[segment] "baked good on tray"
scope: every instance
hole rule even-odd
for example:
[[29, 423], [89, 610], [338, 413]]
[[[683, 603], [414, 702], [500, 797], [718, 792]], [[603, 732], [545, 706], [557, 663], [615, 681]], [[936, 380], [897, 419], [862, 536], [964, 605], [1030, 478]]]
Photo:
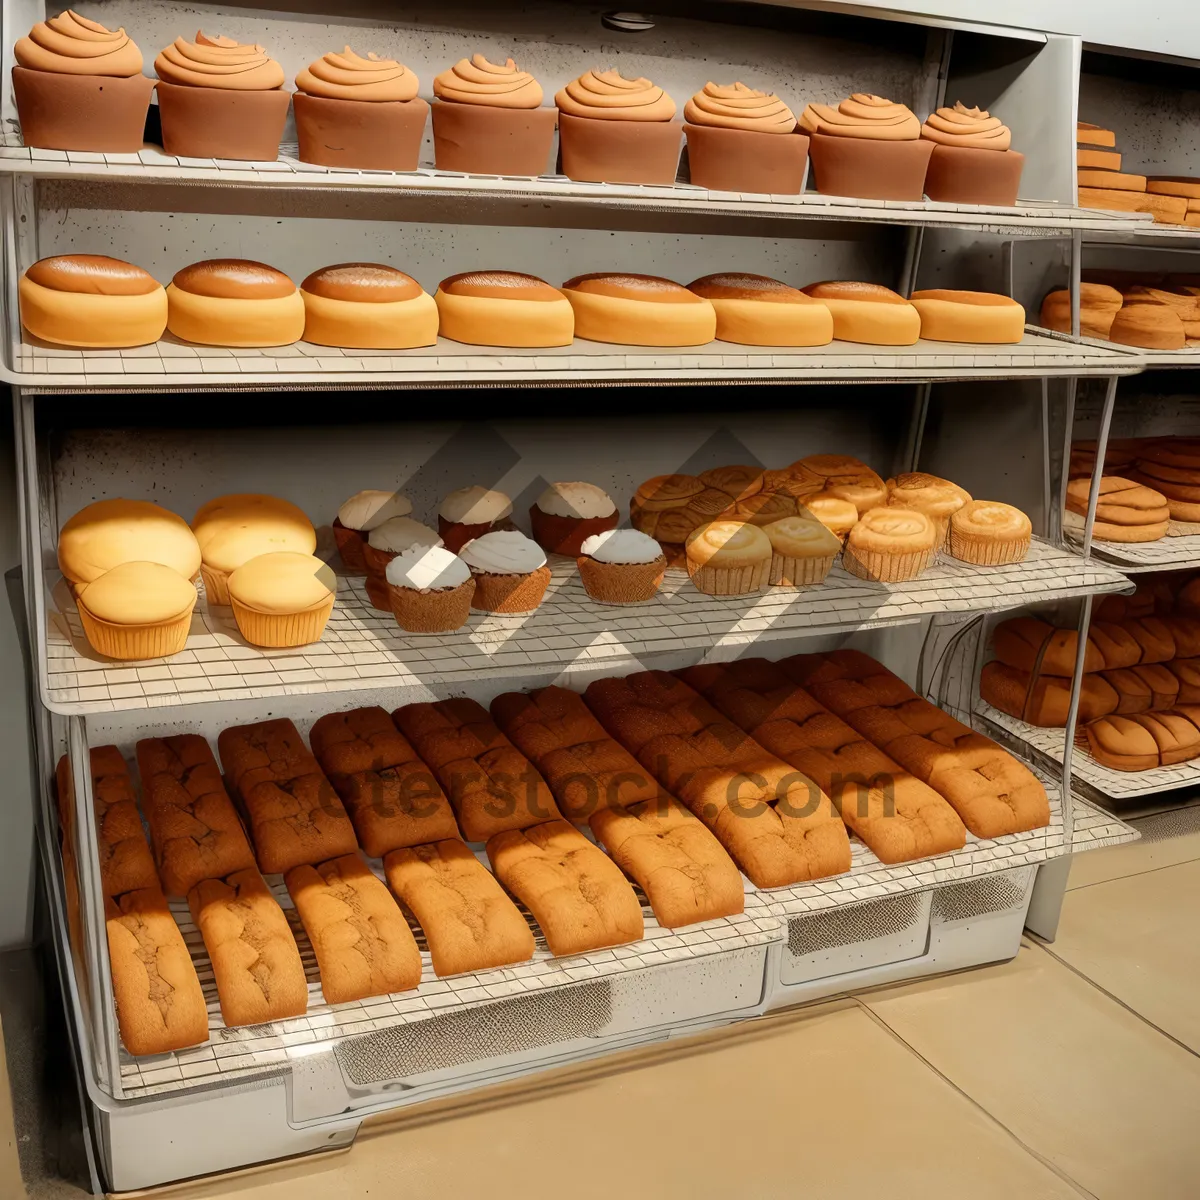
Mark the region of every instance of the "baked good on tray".
[[336, 594], [336, 576], [328, 565], [313, 555], [287, 551], [276, 551], [257, 556], [244, 563], [229, 575], [227, 586], [234, 617], [240, 633], [252, 645], [269, 648], [292, 648], [319, 641], [334, 607]]
[[710, 81], [686, 103], [683, 115], [691, 183], [708, 189], [793, 196], [802, 190], [810, 139], [797, 131], [796, 117], [775, 94], [752, 89], [739, 81], [724, 86]]
[[1192, 439], [1174, 438], [1140, 447], [1134, 468], [1127, 473], [1130, 478], [1162, 494], [1165, 498], [1172, 520], [1190, 523], [1200, 522], [1200, 444]]
[[535, 276], [504, 270], [477, 270], [452, 276], [441, 281], [434, 297], [439, 313], [439, 332], [442, 337], [467, 344], [509, 347], [554, 347], [571, 345], [574, 334], [574, 312], [563, 293]]
[[194, 43], [180, 37], [158, 54], [154, 65], [158, 76], [157, 93], [164, 149], [171, 155], [196, 158], [275, 161], [290, 104], [290, 93], [283, 88], [285, 77], [282, 67], [259, 45], [242, 44], [223, 36], [209, 37], [198, 31]]
[[134, 661], [172, 656], [185, 648], [194, 608], [198, 598], [194, 583], [160, 562], [123, 562], [77, 590], [76, 600], [84, 634], [92, 648], [106, 657], [123, 661]]
[[497, 833], [487, 841], [487, 855], [499, 879], [534, 915], [552, 954], [559, 956], [582, 953], [639, 940], [644, 934], [643, 913], [635, 893], [618, 866], [570, 824], [562, 819]]
[[392, 267], [376, 263], [346, 263], [325, 267], [306, 276], [299, 289], [305, 312], [303, 339], [312, 344], [346, 348], [405, 349], [436, 344], [439, 320], [436, 303], [412, 277]]
[[700, 591], [717, 596], [737, 596], [750, 595], [763, 590], [767, 584], [772, 562], [772, 542], [762, 529], [751, 523], [721, 520], [701, 525], [690, 533], [685, 544], [687, 568], [692, 584]]
[[365, 549], [369, 533], [393, 517], [410, 515], [412, 508], [411, 501], [400, 491], [364, 490], [354, 494], [340, 506], [332, 524], [332, 528], [344, 569], [349, 573], [361, 574], [367, 571]]
[[549, 552], [578, 557], [584, 541], [590, 536], [615, 529], [619, 521], [616, 505], [608, 494], [596, 485], [584, 482], [556, 482], [550, 484], [539, 496], [529, 510], [533, 539]]
[[815, 585], [824, 581], [842, 548], [841, 540], [814, 516], [807, 513], [803, 516], [785, 517], [762, 528], [770, 543], [772, 555], [768, 578], [769, 585], [796, 588]]
[[471, 485], [448, 494], [440, 503], [437, 513], [438, 532], [448, 550], [457, 554], [467, 542], [494, 530], [511, 528], [512, 501], [505, 493], [478, 485]]
[[230, 347], [264, 347], [288, 345], [302, 339], [305, 323], [305, 304], [291, 279], [281, 271], [260, 262], [238, 259], [213, 259], [192, 264], [176, 272], [167, 290], [169, 332], [182, 340], [199, 344]]
[[574, 312], [575, 337], [599, 342], [646, 346], [675, 347], [704, 345], [716, 337], [716, 315], [713, 306], [707, 299], [672, 281], [654, 276], [625, 273], [593, 273], [574, 277], [563, 283], [562, 290]]
[[123, 757], [116, 746], [109, 745], [90, 749], [89, 760], [97, 833], [97, 841], [102, 891], [107, 898], [145, 889], [159, 889], [160, 882], [142, 824], [131, 775]]
[[1126, 300], [1115, 316], [1109, 330], [1108, 339], [1113, 342], [1147, 349], [1170, 350], [1182, 349], [1186, 346], [1187, 336], [1182, 318], [1174, 308], [1164, 305], [1152, 303], [1137, 303]]
[[905, 472], [887, 480], [888, 506], [923, 513], [933, 521], [938, 531], [938, 546], [943, 545], [949, 532], [950, 519], [971, 500], [970, 495], [961, 487], [949, 480], [923, 472]]
[[576, 560], [582, 583], [589, 596], [600, 603], [621, 605], [646, 603], [654, 598], [662, 582], [667, 562], [659, 542], [635, 529], [615, 529], [587, 537]]
[[921, 317], [914, 305], [892, 290], [879, 284], [844, 281], [827, 281], [806, 286], [803, 290], [807, 295], [820, 301], [828, 307], [833, 317], [833, 337], [838, 340], [875, 345], [906, 346], [915, 344], [921, 336]]
[[952, 107], [943, 107], [928, 116], [921, 128], [921, 138], [935, 143], [924, 182], [925, 193], [931, 200], [943, 202], [1010, 206], [1016, 203], [1025, 156], [1011, 148], [1011, 131], [996, 117], [978, 107], [969, 107], [957, 100]]
[[[1094, 536], [1102, 540], [1118, 542], [1143, 542], [1159, 540], [1167, 534], [1170, 516], [1166, 498], [1161, 492], [1122, 477], [1105, 475], [1101, 479], [1093, 529]], [[1091, 479], [1076, 479], [1068, 481], [1066, 493], [1066, 511], [1075, 516], [1075, 528], [1082, 530], [1088, 507]]]
[[[1080, 286], [1080, 332], [1082, 336], [1108, 340], [1115, 317], [1124, 304], [1122, 294], [1115, 288], [1101, 283], [1084, 281]], [[1071, 297], [1069, 289], [1056, 289], [1044, 296], [1039, 315], [1039, 324], [1045, 328], [1067, 334], [1072, 332]]]
[[1026, 514], [1012, 505], [994, 501], [970, 500], [949, 518], [948, 549], [952, 557], [975, 565], [994, 566], [1020, 562], [1027, 556], [1032, 542], [1032, 523]]
[[184, 579], [193, 579], [200, 567], [201, 550], [196, 536], [180, 516], [150, 501], [117, 498], [97, 501], [79, 510], [66, 521], [58, 535], [57, 562], [63, 575], [74, 588], [93, 581], [120, 564], [133, 561], [159, 563], [170, 568]]
[[536, 942], [529, 925], [499, 883], [462, 841], [454, 838], [397, 850], [387, 855], [384, 866], [390, 888], [421, 925], [429, 948], [435, 974], [441, 977], [524, 962], [532, 958]]
[[476, 586], [470, 603], [473, 609], [490, 613], [523, 613], [535, 610], [541, 603], [551, 578], [551, 572], [544, 553], [537, 543], [516, 530], [501, 531], [497, 530], [470, 540], [461, 549], [460, 558], [468, 567]]
[[[1064, 728], [1067, 722], [1071, 691], [1071, 679], [1046, 674], [1032, 675], [1027, 671], [994, 660], [985, 664], [981, 672], [980, 687], [981, 698], [999, 710], [1035, 726], [1050, 728]], [[1121, 695], [1108, 680], [1106, 672], [1094, 672], [1082, 676], [1078, 721], [1084, 723], [1117, 711], [1121, 701]]]
[[827, 305], [798, 289], [766, 276], [736, 272], [725, 272], [701, 277], [687, 286], [689, 290], [710, 302], [716, 314], [716, 339], [732, 343], [761, 346], [806, 347], [826, 345], [833, 339], [833, 319]]
[[868, 581], [894, 583], [914, 579], [933, 564], [941, 536], [938, 525], [926, 514], [915, 509], [887, 507], [871, 509], [864, 513], [848, 535], [843, 556], [843, 566], [851, 574]]
[[417, 546], [396, 556], [386, 567], [385, 578], [387, 599], [398, 625], [407, 632], [428, 633], [451, 632], [466, 625], [477, 586], [466, 562], [442, 547]]
[[438, 74], [434, 80], [433, 126], [435, 165], [439, 170], [492, 175], [538, 176], [546, 173], [557, 122], [557, 109], [543, 106], [543, 91], [540, 83], [508, 57], [503, 63], [494, 63], [478, 52]]
[[980, 344], [1017, 344], [1024, 337], [1025, 311], [1021, 305], [1009, 297], [993, 293], [947, 289], [929, 289], [912, 292], [909, 299], [920, 315], [920, 337], [928, 341]]
[[1193, 706], [1182, 706], [1173, 710], [1124, 716], [1113, 715], [1104, 717], [1083, 727], [1081, 737], [1090, 755], [1103, 765], [1115, 770], [1134, 772], [1174, 765], [1200, 757], [1200, 709]]
[[57, 345], [90, 348], [126, 348], [157, 342], [167, 325], [167, 297], [164, 289], [149, 273], [131, 263], [101, 255], [76, 254], [49, 257], [39, 260], [22, 273], [18, 283], [18, 300], [22, 327], [32, 336]]
[[67, 151], [129, 153], [141, 150], [154, 81], [143, 74], [143, 55], [123, 28], [114, 31], [69, 9], [36, 25], [15, 43], [12, 72], [13, 94], [25, 146]]
[[370, 52], [363, 58], [346, 45], [342, 52], [328, 52], [297, 74], [292, 100], [301, 161], [325, 166], [384, 171], [412, 171], [416, 169], [429, 105], [418, 96], [419, 80], [408, 67]]
[[797, 460], [788, 469], [791, 475], [808, 493], [801, 500], [805, 505], [815, 493], [822, 493], [853, 502], [860, 516], [868, 510], [887, 504], [888, 492], [884, 480], [865, 463], [851, 456], [834, 454], [816, 454]]

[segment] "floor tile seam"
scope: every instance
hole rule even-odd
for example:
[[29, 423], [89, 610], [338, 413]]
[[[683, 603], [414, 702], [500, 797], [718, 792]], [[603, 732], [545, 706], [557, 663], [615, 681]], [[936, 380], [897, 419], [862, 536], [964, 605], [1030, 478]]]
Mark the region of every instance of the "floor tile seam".
[[874, 1023], [976, 1111], [982, 1115], [988, 1123], [998, 1129], [1020, 1149], [1047, 1169], [1085, 1200], [1098, 1200], [1095, 1194], [1086, 1188], [1055, 1163], [1032, 1146], [934, 1064], [863, 1000], [856, 998], [857, 1003]]
[[1189, 858], [1156, 866], [1149, 866], [1144, 869], [1097, 880], [1072, 887], [1068, 882], [1067, 892], [1081, 892], [1096, 887], [1153, 874], [1180, 866], [1184, 866], [1200, 862], [1200, 853], [1194, 858]]

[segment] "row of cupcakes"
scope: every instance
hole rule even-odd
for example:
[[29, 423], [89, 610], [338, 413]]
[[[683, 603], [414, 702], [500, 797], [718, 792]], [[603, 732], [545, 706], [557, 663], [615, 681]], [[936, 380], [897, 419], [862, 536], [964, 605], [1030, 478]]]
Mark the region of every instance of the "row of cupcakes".
[[921, 340], [970, 344], [1013, 344], [1024, 337], [1025, 312], [1017, 301], [998, 294], [940, 289], [915, 291], [908, 299], [880, 284], [833, 280], [798, 288], [768, 277], [736, 271], [707, 275], [685, 286], [656, 276], [612, 272], [578, 275], [556, 288], [534, 276], [500, 269], [469, 272], [443, 279], [431, 298], [414, 278], [393, 267], [376, 263], [341, 263], [312, 272], [298, 288], [286, 274], [264, 263], [231, 259], [206, 260], [181, 269], [165, 290], [147, 271], [126, 262], [100, 255], [65, 255], [38, 260], [21, 275], [18, 288], [21, 322], [28, 334], [50, 344], [92, 348], [120, 348], [152, 343], [168, 331], [176, 338], [198, 344], [237, 348], [280, 346], [299, 341], [347, 349], [407, 349], [434, 345], [439, 336], [466, 344], [508, 347], [562, 347], [578, 338], [609, 344], [672, 347], [702, 346], [716, 339], [742, 345], [813, 348], [838, 340], [875, 345], [910, 346]]
[[[547, 172], [556, 126], [560, 130], [561, 172], [580, 182], [674, 184], [686, 132], [691, 183], [711, 189], [774, 194], [799, 194], [810, 152], [819, 191], [853, 197], [1012, 205], [1016, 200], [1024, 156], [1011, 149], [1011, 132], [997, 117], [960, 103], [939, 109], [922, 124], [908, 107], [869, 93], [856, 93], [835, 106], [812, 102], [799, 117], [777, 96], [743, 84], [708, 84], [686, 102], [681, 123], [676, 101], [648, 78], [626, 79], [616, 70], [588, 70], [555, 94], [555, 108], [543, 107], [543, 87], [511, 59], [497, 65], [478, 53], [457, 62], [434, 79], [433, 130], [437, 168], [459, 172], [537, 177]], [[154, 59], [157, 82], [142, 74], [142, 54], [123, 28], [114, 32], [69, 10], [38, 24], [15, 46], [14, 88], [25, 144], [59, 150], [126, 152], [140, 150], [152, 91], [156, 88], [164, 150], [183, 158], [274, 161], [292, 102], [302, 161], [333, 167], [376, 170], [415, 170], [430, 105], [418, 95], [420, 81], [407, 66], [371, 53], [330, 52], [297, 74], [294, 94], [284, 89], [285, 71], [261, 46], [198, 33], [192, 42], [180, 36]]]

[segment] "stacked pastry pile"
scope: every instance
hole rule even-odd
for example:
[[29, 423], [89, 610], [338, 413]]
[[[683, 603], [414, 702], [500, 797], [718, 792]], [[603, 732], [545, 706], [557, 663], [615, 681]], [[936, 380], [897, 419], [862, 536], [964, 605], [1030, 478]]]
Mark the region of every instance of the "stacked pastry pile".
[[1078, 198], [1080, 206], [1115, 211], [1151, 213], [1155, 223], [1200, 226], [1200, 179], [1168, 176], [1151, 176], [1122, 172], [1123, 156], [1116, 149], [1115, 132], [1080, 121], [1077, 125], [1077, 168]]
[[[1146, 349], [1167, 350], [1183, 349], [1200, 339], [1200, 279], [1192, 275], [1163, 275], [1088, 271], [1080, 286], [1080, 330], [1082, 335]], [[1040, 322], [1045, 328], [1071, 333], [1070, 293], [1065, 288], [1047, 293], [1041, 308]]]

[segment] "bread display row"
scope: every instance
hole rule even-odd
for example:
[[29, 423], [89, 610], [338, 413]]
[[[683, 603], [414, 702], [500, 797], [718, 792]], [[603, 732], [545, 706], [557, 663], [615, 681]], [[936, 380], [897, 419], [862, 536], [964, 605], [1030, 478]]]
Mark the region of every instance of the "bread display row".
[[[1152, 282], [1134, 282], [1110, 273], [1090, 271], [1080, 287], [1080, 332], [1084, 336], [1145, 349], [1162, 350], [1183, 350], [1200, 336], [1200, 276], [1185, 274], [1146, 277]], [[1041, 306], [1040, 325], [1066, 334], [1071, 332], [1071, 306], [1069, 289], [1058, 289], [1047, 294]]]
[[[438, 976], [527, 962], [540, 931], [551, 955], [569, 955], [635, 941], [645, 932], [639, 887], [660, 925], [673, 929], [742, 912], [745, 875], [755, 887], [774, 888], [848, 872], [852, 832], [888, 864], [962, 848], [967, 833], [990, 838], [1045, 826], [1050, 819], [1045, 793], [1033, 775], [997, 746], [921, 699], [882, 665], [855, 651], [760, 660], [595, 680], [583, 695], [558, 687], [497, 696], [489, 710], [469, 698], [327, 714], [314, 723], [309, 743], [286, 718], [227, 728], [218, 737], [219, 770], [203, 737], [146, 738], [136, 746], [143, 809], [152, 830], [153, 856], [142, 829], [133, 779], [117, 747], [95, 747], [90, 763], [108, 910], [110, 951], [122, 1041], [132, 1054], [159, 1053], [208, 1039], [204, 996], [164, 893], [185, 897], [212, 963], [222, 1018], [228, 1026], [284, 1019], [307, 1011], [307, 986], [295, 936], [302, 927], [313, 948], [325, 1002], [343, 1003], [415, 988], [423, 971], [413, 929], [420, 926]], [[58, 771], [64, 857], [74, 856], [70, 770], [64, 757]], [[281, 877], [299, 923], [292, 925], [262, 875]], [[483, 844], [491, 870], [465, 844]], [[145, 970], [147, 944], [162, 978]]]
[[[667, 185], [675, 182], [685, 133], [691, 182], [704, 188], [771, 194], [799, 194], [809, 153], [820, 191], [849, 196], [1011, 205], [1015, 203], [1025, 157], [1011, 148], [1011, 132], [997, 117], [959, 102], [931, 113], [923, 125], [909, 108], [869, 93], [857, 93], [836, 105], [809, 103], [799, 118], [776, 96], [741, 83], [708, 83], [686, 102], [680, 122], [677, 102], [647, 78], [626, 78], [616, 69], [590, 69], [561, 89], [546, 108], [541, 84], [509, 58], [498, 64], [477, 53], [440, 72], [433, 81], [432, 125], [437, 169], [478, 174], [533, 176], [546, 174], [557, 127], [561, 171], [572, 180]], [[410, 68], [372, 52], [330, 51], [297, 73], [294, 94], [286, 90], [284, 69], [260, 46], [198, 32], [193, 42], [180, 36], [153, 61], [157, 80], [144, 76], [142, 53], [129, 35], [68, 11], [39, 23], [15, 44], [14, 92], [25, 145], [61, 150], [125, 152], [141, 150], [151, 96], [155, 91], [165, 152], [187, 158], [274, 161], [290, 107], [294, 109], [300, 161], [341, 168], [394, 171], [416, 170], [430, 104], [419, 96], [420, 82]]]
[[686, 286], [650, 275], [605, 272], [575, 276], [556, 288], [535, 276], [507, 270], [478, 270], [443, 278], [432, 298], [415, 279], [390, 265], [346, 262], [314, 271], [297, 287], [288, 276], [267, 264], [243, 259], [209, 259], [180, 269], [165, 289], [141, 267], [102, 255], [63, 255], [38, 260], [21, 275], [18, 288], [22, 327], [45, 344], [86, 348], [125, 348], [154, 343], [165, 334], [191, 344], [241, 348], [284, 346], [300, 341], [344, 349], [410, 349], [435, 345], [439, 337], [466, 344], [515, 348], [569, 347], [576, 340], [634, 346], [695, 347], [717, 340], [743, 345], [802, 348], [827, 345], [836, 340], [874, 345], [910, 346], [921, 340], [975, 344], [1016, 344], [1024, 335], [1025, 310], [1008, 296], [950, 289], [914, 291], [908, 300], [882, 285], [850, 281], [815, 283], [800, 289], [770, 277], [736, 272], [707, 275]]
[[1088, 123], [1078, 122], [1077, 127], [1077, 166], [1078, 202], [1081, 207], [1124, 212], [1150, 213], [1156, 223], [1191, 226], [1200, 226], [1200, 178], [1169, 176], [1149, 176], [1128, 171], [1125, 157], [1116, 148], [1116, 133]]

